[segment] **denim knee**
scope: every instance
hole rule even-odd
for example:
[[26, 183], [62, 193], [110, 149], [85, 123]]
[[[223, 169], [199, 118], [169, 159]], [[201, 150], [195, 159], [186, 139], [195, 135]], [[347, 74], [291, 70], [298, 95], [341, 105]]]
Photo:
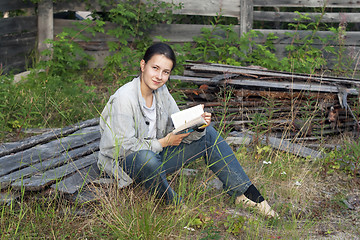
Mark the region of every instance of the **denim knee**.
[[149, 150], [141, 150], [137, 152], [130, 155], [126, 157], [126, 164], [127, 172], [129, 172], [132, 178], [140, 177], [139, 176], [139, 174], [144, 176], [139, 178], [142, 178], [146, 176], [150, 177], [150, 176], [160, 172], [162, 165], [161, 159], [159, 155]]

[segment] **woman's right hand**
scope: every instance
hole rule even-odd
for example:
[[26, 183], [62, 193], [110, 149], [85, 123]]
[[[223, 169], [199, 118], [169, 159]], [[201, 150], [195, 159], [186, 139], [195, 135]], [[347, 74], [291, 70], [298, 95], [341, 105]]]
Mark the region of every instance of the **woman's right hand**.
[[161, 144], [163, 148], [169, 146], [177, 146], [182, 142], [183, 138], [184, 138], [190, 135], [190, 131], [189, 133], [179, 134], [174, 134], [171, 132], [165, 137], [161, 139], [159, 139], [159, 141]]

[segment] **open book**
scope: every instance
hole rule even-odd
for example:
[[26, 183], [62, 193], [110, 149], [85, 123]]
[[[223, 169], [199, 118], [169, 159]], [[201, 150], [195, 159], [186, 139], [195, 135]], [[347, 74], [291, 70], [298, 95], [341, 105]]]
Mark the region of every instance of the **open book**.
[[199, 105], [192, 107], [176, 113], [172, 114], [171, 117], [172, 120], [175, 128], [173, 131], [174, 134], [179, 134], [193, 131], [194, 130], [206, 125], [206, 122], [202, 116], [203, 112], [204, 113], [202, 105]]

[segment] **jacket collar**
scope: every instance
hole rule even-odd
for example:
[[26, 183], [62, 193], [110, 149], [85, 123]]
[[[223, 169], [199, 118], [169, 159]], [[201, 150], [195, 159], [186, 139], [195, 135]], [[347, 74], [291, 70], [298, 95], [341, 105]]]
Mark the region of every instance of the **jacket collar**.
[[[134, 79], [135, 85], [136, 85], [137, 93], [138, 104], [139, 104], [141, 111], [144, 117], [144, 107], [142, 103], [143, 102], [143, 98], [141, 92], [141, 87], [140, 89], [141, 84], [141, 80], [139, 75], [138, 77]], [[166, 86], [164, 84], [163, 86], [153, 92], [155, 96], [156, 102], [156, 109], [159, 111], [161, 108], [163, 104], [161, 95], [162, 89], [166, 88]]]

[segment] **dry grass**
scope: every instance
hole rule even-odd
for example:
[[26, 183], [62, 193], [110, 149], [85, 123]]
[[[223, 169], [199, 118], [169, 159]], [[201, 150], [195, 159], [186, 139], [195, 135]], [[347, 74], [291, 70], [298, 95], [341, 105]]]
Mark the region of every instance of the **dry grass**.
[[[276, 151], [266, 146], [239, 147], [237, 155], [242, 165], [254, 183], [274, 208], [281, 215], [279, 220], [266, 219], [255, 211], [235, 205], [233, 200], [221, 190], [211, 187], [215, 177], [206, 167], [201, 158], [187, 167], [199, 170], [195, 175], [189, 176], [178, 173], [168, 176], [175, 190], [183, 196], [187, 207], [186, 209], [165, 205], [161, 199], [156, 199], [139, 185], [134, 184], [126, 188], [118, 189], [115, 184], [103, 186], [90, 186], [97, 197], [96, 201], [86, 203], [69, 201], [53, 192], [31, 193], [24, 195], [20, 201], [10, 206], [2, 206], [0, 230], [2, 239], [25, 239], [29, 238], [44, 239], [325, 239], [358, 239], [360, 226], [360, 202], [359, 179], [349, 177], [342, 171], [336, 171], [330, 174], [324, 171], [324, 161], [299, 158], [287, 153]], [[346, 200], [355, 209], [351, 209], [345, 203]]]

